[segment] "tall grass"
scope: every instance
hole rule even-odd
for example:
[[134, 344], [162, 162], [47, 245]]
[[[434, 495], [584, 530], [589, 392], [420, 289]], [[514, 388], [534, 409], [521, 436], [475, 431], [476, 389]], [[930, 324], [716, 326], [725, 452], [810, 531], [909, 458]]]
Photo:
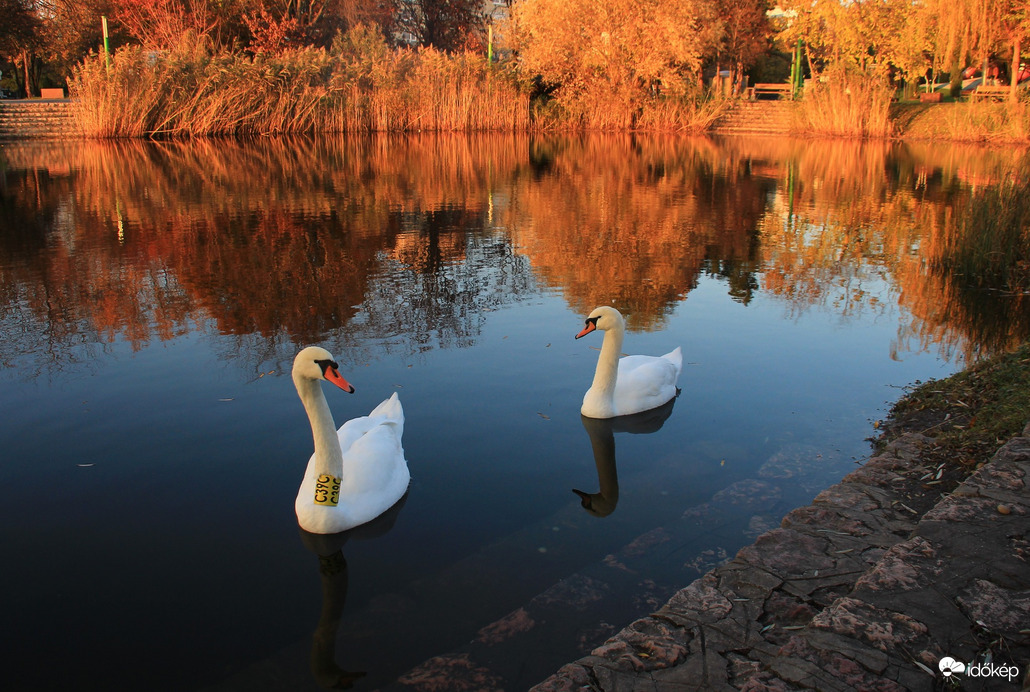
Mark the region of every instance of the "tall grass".
[[558, 89], [553, 96], [543, 98], [533, 104], [532, 114], [534, 127], [541, 130], [584, 130], [614, 132], [633, 131], [703, 134], [725, 110], [728, 102], [722, 99], [715, 99], [700, 91], [681, 94], [656, 95], [629, 88], [614, 92], [606, 84], [595, 84], [592, 88]]
[[814, 81], [805, 87], [802, 99], [798, 105], [794, 127], [799, 133], [832, 136], [865, 137], [889, 137], [892, 133], [892, 121], [890, 115], [890, 107], [894, 93], [885, 80], [873, 75], [838, 70], [826, 75], [825, 81]]
[[907, 138], [922, 139], [945, 139], [972, 142], [1030, 142], [1030, 97], [1024, 93], [1019, 102], [983, 100], [944, 104], [939, 106], [908, 108], [913, 112], [905, 114], [902, 135]]
[[375, 30], [359, 26], [338, 37], [329, 50], [303, 48], [272, 55], [251, 56], [237, 52], [216, 51], [195, 37], [184, 37], [179, 46], [159, 54], [128, 46], [116, 52], [108, 66], [102, 56], [92, 55], [75, 68], [69, 84], [84, 134], [99, 137], [186, 136], [331, 132], [451, 131], [523, 131], [546, 129], [642, 130], [700, 133], [708, 128], [725, 105], [699, 94], [673, 97], [642, 95], [632, 88], [615, 95], [604, 89], [573, 93], [563, 92], [549, 102], [530, 103], [529, 88], [521, 81], [516, 63], [488, 64], [482, 56], [469, 53], [448, 54], [430, 48], [392, 50]]
[[331, 50], [304, 48], [273, 55], [248, 56], [240, 53], [214, 51], [187, 40], [180, 47], [159, 55], [129, 47], [116, 52], [108, 67], [101, 56], [92, 55], [77, 67], [69, 83], [77, 104], [80, 124], [87, 135], [106, 137], [179, 136], [359, 131], [462, 130], [527, 130], [529, 114], [528, 99], [511, 74], [472, 54], [448, 55], [435, 50], [399, 51], [389, 49], [375, 32], [361, 28], [336, 42]]

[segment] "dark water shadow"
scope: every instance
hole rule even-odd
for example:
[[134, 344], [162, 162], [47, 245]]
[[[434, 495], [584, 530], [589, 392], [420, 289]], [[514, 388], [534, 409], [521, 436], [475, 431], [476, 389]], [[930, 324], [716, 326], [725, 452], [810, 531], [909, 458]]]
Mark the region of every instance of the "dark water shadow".
[[347, 561], [343, 554], [343, 547], [348, 541], [376, 539], [388, 533], [394, 526], [397, 518], [407, 499], [407, 492], [402, 498], [383, 514], [370, 522], [341, 533], [324, 535], [311, 533], [299, 528], [300, 540], [306, 548], [317, 556], [322, 590], [322, 607], [317, 625], [313, 634], [310, 658], [310, 669], [316, 683], [324, 689], [349, 689], [367, 675], [367, 671], [349, 670], [343, 668], [337, 662], [336, 640], [346, 601], [349, 581], [349, 569]]
[[592, 418], [581, 415], [581, 421], [590, 438], [598, 477], [599, 492], [590, 493], [577, 489], [572, 490], [580, 497], [582, 506], [589, 514], [598, 517], [606, 517], [614, 512], [619, 498], [619, 488], [617, 472], [615, 433], [650, 434], [660, 430], [672, 412], [677, 396], [662, 406], [635, 414], [605, 419]]

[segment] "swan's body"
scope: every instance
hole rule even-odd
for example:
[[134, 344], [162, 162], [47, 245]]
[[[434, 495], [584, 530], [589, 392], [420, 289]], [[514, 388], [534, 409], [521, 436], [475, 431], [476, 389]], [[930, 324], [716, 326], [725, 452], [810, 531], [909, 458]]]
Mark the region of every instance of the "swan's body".
[[[395, 504], [406, 492], [410, 477], [401, 442], [404, 419], [402, 407], [396, 393], [376, 407], [369, 415], [349, 420], [337, 430], [320, 384], [324, 379], [349, 392], [354, 390], [338, 373], [338, 367], [329, 352], [317, 347], [309, 347], [300, 352], [294, 362], [292, 377], [311, 424], [314, 442], [314, 452], [309, 461], [295, 503], [296, 514], [301, 528], [311, 533], [328, 534], [344, 531], [374, 519]], [[338, 479], [339, 491], [335, 492], [334, 479]], [[327, 502], [319, 503], [316, 498]]]
[[582, 415], [592, 418], [609, 418], [642, 412], [661, 406], [675, 397], [678, 392], [676, 385], [682, 366], [682, 353], [679, 347], [660, 357], [636, 355], [620, 358], [626, 323], [619, 311], [605, 305], [594, 310], [586, 320], [586, 325], [576, 338], [582, 337], [596, 329], [605, 333], [592, 385], [585, 394], [581, 410]]

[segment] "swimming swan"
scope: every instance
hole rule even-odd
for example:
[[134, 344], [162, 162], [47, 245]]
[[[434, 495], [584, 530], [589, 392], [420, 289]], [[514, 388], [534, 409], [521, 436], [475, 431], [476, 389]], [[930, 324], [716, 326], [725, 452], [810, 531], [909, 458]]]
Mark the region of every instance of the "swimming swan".
[[329, 352], [319, 347], [309, 347], [302, 350], [294, 360], [292, 378], [310, 421], [314, 443], [314, 452], [310, 459], [295, 502], [296, 513], [300, 527], [311, 533], [330, 534], [344, 531], [374, 519], [395, 504], [406, 492], [410, 477], [401, 442], [404, 418], [397, 393], [380, 404], [367, 416], [349, 420], [337, 430], [320, 384], [323, 379], [352, 394], [355, 389], [338, 373], [338, 366]]
[[603, 306], [595, 309], [586, 319], [584, 328], [576, 335], [577, 339], [599, 329], [605, 333], [592, 385], [585, 394], [581, 410], [582, 415], [592, 418], [609, 418], [637, 413], [661, 406], [678, 395], [676, 383], [682, 368], [682, 356], [680, 347], [660, 357], [636, 355], [620, 358], [626, 324], [620, 312], [613, 307]]

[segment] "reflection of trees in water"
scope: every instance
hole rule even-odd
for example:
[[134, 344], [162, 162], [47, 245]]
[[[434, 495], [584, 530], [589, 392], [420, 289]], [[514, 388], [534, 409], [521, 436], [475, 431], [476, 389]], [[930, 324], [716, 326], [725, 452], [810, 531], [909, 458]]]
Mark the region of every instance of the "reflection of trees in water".
[[231, 141], [30, 143], [5, 147], [0, 184], [0, 360], [9, 365], [32, 358], [38, 371], [100, 354], [116, 338], [138, 346], [204, 326], [218, 332], [256, 362], [287, 362], [296, 343], [320, 341], [367, 361], [354, 344], [365, 341], [410, 353], [471, 344], [482, 327], [485, 312], [534, 290], [535, 280], [556, 287], [579, 313], [608, 302], [622, 308], [635, 328], [655, 328], [704, 274], [725, 281], [732, 298], [747, 304], [759, 289], [778, 298], [795, 314], [817, 306], [848, 318], [900, 302], [911, 315], [898, 334], [897, 351], [938, 347], [943, 354], [993, 352], [1030, 335], [1023, 297], [966, 291], [957, 279], [928, 268], [946, 251], [973, 186], [996, 184], [1025, 163], [1015, 151], [952, 147], [946, 150], [882, 143], [710, 140], [633, 136], [544, 138], [437, 136]]
[[[399, 346], [407, 353], [424, 352], [436, 347], [464, 347], [472, 345], [486, 320], [485, 313], [519, 299], [533, 289], [532, 273], [526, 258], [516, 253], [505, 235], [466, 232], [463, 258], [459, 261], [435, 263], [435, 271], [418, 271], [416, 267], [396, 261], [386, 263], [383, 271], [370, 281], [360, 313], [348, 324], [348, 331], [360, 340], [379, 338], [388, 351]], [[391, 325], [385, 332], [381, 325]]]
[[518, 242], [531, 258], [535, 272], [546, 282], [560, 288], [572, 307], [585, 314], [600, 304], [614, 304], [625, 314], [630, 328], [656, 329], [671, 310], [695, 286], [702, 271], [731, 279], [734, 298], [746, 302], [750, 299], [758, 257], [756, 226], [775, 182], [749, 174], [744, 157], [724, 157], [721, 149], [707, 140], [657, 137], [613, 136], [535, 142], [531, 150], [535, 162], [531, 176], [516, 179], [511, 222]]
[[933, 269], [961, 230], [957, 220], [966, 217], [971, 185], [995, 184], [1025, 167], [1024, 154], [1007, 150], [958, 147], [944, 151], [880, 143], [830, 142], [788, 153], [781, 159], [787, 184], [779, 189], [761, 226], [765, 268], [761, 281], [765, 290], [784, 299], [794, 314], [817, 304], [849, 320], [864, 311], [882, 312], [895, 303], [909, 310], [908, 321], [901, 323], [891, 354], [935, 348], [945, 360], [958, 355], [967, 361], [1005, 350], [1030, 337], [1030, 326], [1022, 297], [986, 292], [970, 293], [962, 276]]
[[[483, 231], [493, 205], [490, 190], [497, 165], [515, 158], [520, 140], [434, 137], [397, 140], [385, 147], [383, 140], [217, 142], [110, 145], [103, 143], [16, 148], [12, 164], [26, 167], [5, 171], [3, 204], [15, 212], [4, 217], [18, 226], [0, 240], [4, 276], [0, 322], [20, 325], [24, 338], [4, 339], [3, 360], [34, 354], [42, 367], [74, 343], [101, 345], [123, 337], [137, 349], [153, 338], [168, 339], [204, 323], [262, 362], [281, 361], [297, 344], [323, 340], [362, 313], [362, 333], [374, 338], [402, 327], [425, 348], [433, 343], [467, 345], [481, 328], [483, 310], [511, 299], [529, 284], [527, 265], [516, 257], [501, 233]], [[400, 311], [377, 297], [383, 287], [406, 298]], [[49, 176], [46, 166], [58, 159], [68, 168]]]

